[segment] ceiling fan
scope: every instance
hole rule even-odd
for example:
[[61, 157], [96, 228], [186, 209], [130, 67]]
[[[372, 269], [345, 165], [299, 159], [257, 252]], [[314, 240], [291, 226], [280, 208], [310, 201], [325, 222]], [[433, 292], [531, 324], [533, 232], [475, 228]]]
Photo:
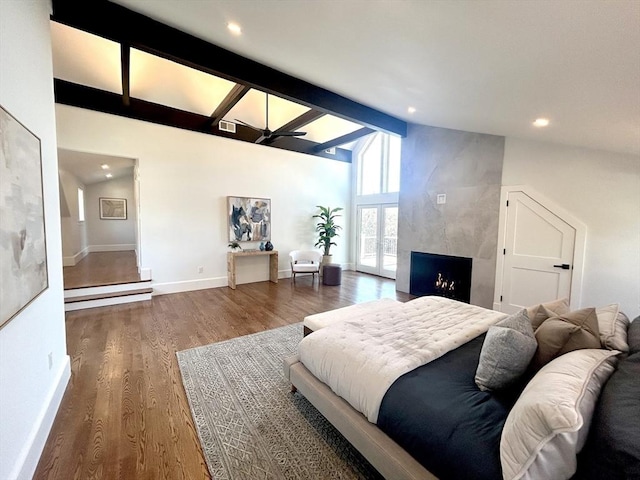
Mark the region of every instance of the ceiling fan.
[[236, 122], [257, 131], [261, 133], [261, 136], [254, 143], [261, 143], [264, 141], [268, 140], [272, 141], [279, 137], [286, 136], [291, 136], [293, 137], [306, 135], [306, 132], [300, 131], [279, 131], [281, 130], [271, 131], [268, 126], [269, 112], [269, 94], [266, 94], [266, 125], [264, 129], [256, 127], [238, 119], [235, 119], [235, 123]]

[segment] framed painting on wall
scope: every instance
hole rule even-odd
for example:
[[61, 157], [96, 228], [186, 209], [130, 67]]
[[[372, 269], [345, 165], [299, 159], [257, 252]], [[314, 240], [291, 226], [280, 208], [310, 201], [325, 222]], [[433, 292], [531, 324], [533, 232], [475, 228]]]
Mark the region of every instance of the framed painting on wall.
[[126, 199], [118, 198], [105, 198], [101, 197], [99, 200], [100, 219], [111, 220], [127, 220], [127, 203]]
[[0, 193], [0, 273], [0, 327], [6, 324], [43, 292], [48, 288], [48, 277], [44, 212], [41, 150], [40, 139], [30, 131], [2, 107], [0, 107]]
[[229, 241], [271, 241], [271, 199], [262, 198], [240, 197], [228, 196], [228, 219]]

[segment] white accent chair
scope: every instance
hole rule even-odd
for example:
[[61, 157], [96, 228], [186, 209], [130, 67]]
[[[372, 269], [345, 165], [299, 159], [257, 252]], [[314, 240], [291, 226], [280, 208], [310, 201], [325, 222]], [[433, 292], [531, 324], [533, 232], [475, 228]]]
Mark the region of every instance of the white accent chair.
[[322, 256], [320, 252], [316, 251], [294, 250], [289, 255], [293, 280], [295, 283], [296, 274], [303, 273], [311, 273], [313, 277], [312, 281], [315, 280], [315, 274], [320, 272]]

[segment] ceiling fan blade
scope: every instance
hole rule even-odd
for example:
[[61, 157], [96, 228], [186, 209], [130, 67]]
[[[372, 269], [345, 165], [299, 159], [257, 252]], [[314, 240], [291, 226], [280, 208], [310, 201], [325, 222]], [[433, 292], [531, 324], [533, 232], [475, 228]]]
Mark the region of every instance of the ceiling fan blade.
[[283, 132], [275, 132], [274, 131], [273, 136], [303, 136], [307, 134], [307, 132], [297, 131], [285, 131]]
[[263, 132], [263, 129], [258, 128], [247, 123], [238, 119], [235, 119], [235, 122], [243, 125], [257, 131], [262, 132]]
[[266, 136], [263, 134], [253, 143], [258, 144], [259, 144], [266, 140], [272, 139], [272, 135]]

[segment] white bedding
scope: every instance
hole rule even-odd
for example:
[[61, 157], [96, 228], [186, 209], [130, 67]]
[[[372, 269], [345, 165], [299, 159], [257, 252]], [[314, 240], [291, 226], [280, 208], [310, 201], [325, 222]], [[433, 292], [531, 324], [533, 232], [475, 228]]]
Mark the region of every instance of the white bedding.
[[310, 372], [367, 417], [370, 422], [376, 423], [381, 402], [387, 390], [395, 380], [404, 374], [439, 357], [487, 331], [489, 327], [507, 316], [506, 314], [440, 297], [426, 296], [376, 312], [335, 323], [309, 335], [302, 340], [298, 349], [301, 361]]

